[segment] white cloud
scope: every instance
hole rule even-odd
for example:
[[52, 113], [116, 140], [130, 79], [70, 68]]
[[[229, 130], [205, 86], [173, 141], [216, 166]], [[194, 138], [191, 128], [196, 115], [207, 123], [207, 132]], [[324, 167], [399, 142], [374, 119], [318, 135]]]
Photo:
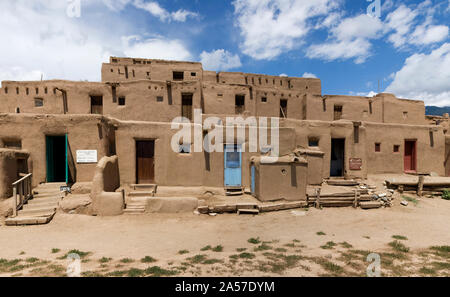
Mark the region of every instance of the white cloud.
[[407, 42], [407, 35], [410, 31], [414, 20], [417, 16], [417, 12], [409, 8], [404, 5], [400, 5], [397, 9], [389, 14], [386, 19], [386, 22], [389, 29], [395, 31], [388, 36], [388, 40], [396, 47], [399, 47], [403, 45]]
[[203, 65], [204, 69], [220, 71], [221, 70], [227, 70], [240, 67], [242, 66], [240, 59], [238, 55], [233, 55], [229, 52], [223, 49], [219, 49], [209, 52], [203, 51], [200, 56], [201, 61]]
[[336, 26], [331, 29], [331, 41], [320, 44], [316, 44], [312, 45], [307, 49], [306, 56], [310, 58], [319, 58], [330, 61], [340, 59], [355, 59], [355, 63], [363, 63], [371, 54], [371, 46], [370, 39], [374, 39], [379, 37], [383, 30], [383, 23], [377, 18], [371, 17], [367, 15], [360, 15], [358, 16], [344, 19]]
[[284, 73], [283, 73], [278, 76], [280, 77], [288, 77], [288, 75]]
[[304, 78], [317, 78], [317, 76], [315, 74], [307, 72], [306, 72], [301, 76]]
[[[44, 73], [44, 79], [62, 79], [100, 81], [101, 72], [101, 62], [107, 62], [110, 55], [125, 56], [137, 55], [150, 58], [188, 59], [191, 55], [181, 41], [162, 38], [143, 39], [135, 38], [127, 43], [120, 42], [122, 36], [129, 36], [133, 34], [134, 28], [126, 19], [120, 22], [110, 22], [113, 17], [110, 11], [106, 10], [102, 0], [83, 2], [81, 18], [70, 18], [66, 15], [67, 1], [51, 0], [42, 1], [37, 5], [30, 5], [30, 1], [22, 0], [14, 1], [0, 1], [0, 35], [4, 41], [0, 47], [0, 80], [40, 79], [40, 73]], [[95, 15], [95, 21], [89, 22], [91, 15]], [[98, 18], [98, 13], [104, 17]]]
[[400, 97], [414, 99], [424, 100], [427, 105], [434, 105], [441, 106], [450, 105], [450, 43], [444, 43], [441, 47], [434, 50], [429, 54], [415, 54], [406, 59], [402, 69], [395, 73], [393, 81], [387, 88], [385, 92], [390, 92], [395, 94]]
[[[148, 12], [154, 16], [160, 18], [161, 21], [172, 21], [185, 22], [188, 17], [197, 17], [200, 16], [196, 13], [182, 9], [180, 9], [175, 12], [170, 12], [165, 9], [161, 7], [159, 3], [155, 1], [146, 2], [142, 0], [134, 0], [133, 5], [137, 8], [142, 9]], [[125, 0], [121, 0], [124, 2]]]
[[233, 4], [235, 8], [236, 26], [240, 29], [243, 40], [240, 46], [244, 54], [248, 55], [255, 59], [272, 59], [283, 53], [291, 50], [297, 47], [301, 42], [301, 38], [306, 36], [310, 30], [315, 27], [309, 23], [312, 18], [329, 14], [337, 6], [340, 1], [326, 0], [310, 0], [306, 1], [300, 0], [235, 0]]

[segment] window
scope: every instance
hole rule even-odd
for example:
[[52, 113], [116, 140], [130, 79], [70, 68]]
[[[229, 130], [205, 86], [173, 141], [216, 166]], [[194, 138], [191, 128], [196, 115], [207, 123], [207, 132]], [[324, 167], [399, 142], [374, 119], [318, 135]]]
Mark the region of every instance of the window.
[[267, 102], [267, 97], [261, 97], [261, 102], [265, 102], [263, 103]]
[[90, 97], [91, 101], [91, 114], [102, 114], [103, 112], [103, 100], [102, 96], [92, 96]]
[[359, 143], [359, 124], [354, 123], [354, 134], [353, 132], [354, 139], [354, 143], [357, 144]]
[[173, 80], [183, 80], [184, 78], [184, 72], [180, 72], [174, 71], [173, 74]]
[[191, 76], [194, 77], [196, 77], [196, 72], [191, 72]]
[[29, 95], [29, 88], [26, 88], [26, 94]]
[[35, 97], [34, 102], [35, 107], [42, 107], [44, 105], [44, 101], [43, 98], [36, 98]]
[[5, 87], [5, 93], [8, 94], [8, 87]]
[[19, 139], [3, 139], [4, 146], [5, 148], [20, 149], [22, 148], [22, 141]]
[[287, 100], [285, 99], [281, 99], [280, 102], [280, 117], [285, 118], [287, 117]]
[[45, 94], [48, 94], [48, 88], [46, 86], [44, 90]]
[[16, 94], [19, 94], [19, 89], [20, 88], [16, 87]]
[[223, 97], [223, 94], [222, 93], [218, 93], [217, 96], [219, 97]]
[[393, 151], [394, 153], [398, 153], [400, 150], [400, 146], [398, 145], [394, 145], [393, 147]]
[[406, 112], [403, 112], [403, 119], [407, 119], [408, 117], [408, 112], [404, 111]]
[[184, 143], [179, 145], [179, 153], [184, 154], [189, 154], [191, 151], [191, 144], [189, 143]]
[[147, 76], [149, 77], [150, 76], [150, 72], [147, 72]]
[[319, 139], [316, 137], [309, 137], [308, 140], [308, 146], [311, 147], [318, 147], [319, 145]]
[[371, 115], [373, 111], [372, 110], [372, 101], [369, 101], [369, 111]]
[[120, 106], [124, 106], [125, 104], [126, 98], [124, 97], [119, 97], [118, 101], [118, 105]]
[[245, 95], [236, 95], [235, 98], [235, 113], [238, 114], [242, 114], [244, 112], [245, 108]]
[[157, 96], [156, 99], [157, 102], [163, 102], [163, 96]]
[[337, 121], [335, 120], [340, 120], [342, 117], [342, 109], [343, 109], [341, 105], [335, 105], [334, 108], [334, 120]]
[[379, 143], [375, 143], [375, 152], [381, 152], [381, 144]]
[[192, 121], [192, 112], [193, 98], [193, 94], [182, 94], [182, 117], [184, 117]]
[[37, 96], [39, 93], [39, 88], [35, 88], [36, 94]]

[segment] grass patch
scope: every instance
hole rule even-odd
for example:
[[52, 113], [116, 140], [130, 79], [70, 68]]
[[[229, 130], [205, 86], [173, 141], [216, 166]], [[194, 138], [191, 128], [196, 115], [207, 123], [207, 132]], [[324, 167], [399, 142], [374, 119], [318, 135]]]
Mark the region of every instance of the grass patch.
[[207, 259], [203, 261], [202, 264], [207, 264], [209, 265], [218, 263], [222, 263], [224, 261], [217, 259]]
[[202, 248], [201, 247], [201, 251], [205, 251], [210, 250], [212, 249], [211, 245], [208, 245], [206, 246]]
[[188, 258], [186, 259], [192, 263], [199, 264], [206, 260], [207, 259], [206, 255], [200, 254], [198, 255], [194, 255], [196, 256]]
[[255, 238], [252, 238], [248, 239], [248, 242], [252, 244], [257, 244], [261, 243], [261, 239], [260, 241], [259, 237]]
[[158, 266], [152, 266], [154, 267], [150, 267], [145, 270], [145, 273], [156, 277], [177, 275], [178, 272], [174, 270], [167, 270], [162, 268]]
[[324, 236], [327, 234], [321, 231], [318, 232], [316, 232], [316, 235], [320, 236]]
[[144, 275], [145, 273], [145, 271], [137, 268], [132, 268], [127, 271], [127, 276], [130, 277], [139, 277]]
[[217, 247], [212, 248], [212, 251], [215, 252], [222, 252], [223, 250], [223, 246], [219, 245], [215, 246]]
[[282, 253], [287, 252], [287, 249], [283, 248], [276, 248], [275, 251], [277, 252], [281, 252]]
[[446, 200], [450, 200], [450, 191], [446, 190], [444, 190], [442, 195], [442, 199]]
[[178, 255], [179, 254], [181, 255], [186, 254], [190, 252], [187, 250], [182, 250], [178, 251]]
[[342, 247], [347, 248], [352, 248], [353, 246], [347, 242], [342, 242], [340, 243], [339, 243]]
[[399, 240], [407, 240], [409, 239], [405, 236], [399, 235], [393, 235], [392, 238]]
[[405, 253], [409, 252], [410, 249], [404, 245], [404, 244], [397, 240], [394, 241], [389, 243], [389, 247], [390, 246], [396, 251], [400, 252]]
[[237, 248], [236, 251], [239, 252], [243, 252], [247, 250], [247, 248]]
[[435, 270], [431, 268], [426, 267], [422, 267], [419, 271], [419, 273], [421, 273], [427, 275], [434, 275], [436, 274], [436, 270]]
[[20, 255], [24, 255], [25, 253], [26, 252], [22, 251], [18, 254]]
[[407, 201], [413, 203], [415, 205], [416, 205], [420, 202], [415, 198], [404, 195], [402, 195], [402, 198]]
[[103, 258], [99, 259], [99, 262], [102, 263], [107, 263], [111, 261], [112, 259], [113, 258], [101, 257]]
[[238, 255], [240, 257], [238, 258], [247, 259], [253, 259], [255, 258], [255, 254], [246, 252], [244, 252]]
[[264, 243], [260, 245], [259, 246], [254, 248], [255, 253], [256, 252], [260, 251], [271, 250], [272, 248], [272, 247]]
[[92, 253], [90, 252], [84, 252], [76, 249], [72, 249], [74, 250], [71, 250], [64, 255], [58, 258], [58, 259], [62, 260], [63, 259], [67, 259], [67, 257], [71, 254], [76, 254], [82, 259], [86, 257]]
[[146, 256], [140, 260], [143, 263], [152, 263], [158, 261], [152, 257], [148, 256]]
[[61, 250], [58, 248], [52, 248], [51, 253], [55, 254], [56, 253], [60, 252]]
[[323, 249], [334, 249], [334, 248], [337, 244], [332, 241], [330, 241], [326, 243], [326, 244], [320, 247]]
[[335, 275], [339, 275], [343, 273], [344, 273], [344, 268], [326, 259], [322, 258], [315, 258], [314, 261], [315, 262], [328, 272], [329, 272]]
[[130, 263], [134, 262], [134, 260], [129, 258], [124, 258], [119, 261], [122, 263]]

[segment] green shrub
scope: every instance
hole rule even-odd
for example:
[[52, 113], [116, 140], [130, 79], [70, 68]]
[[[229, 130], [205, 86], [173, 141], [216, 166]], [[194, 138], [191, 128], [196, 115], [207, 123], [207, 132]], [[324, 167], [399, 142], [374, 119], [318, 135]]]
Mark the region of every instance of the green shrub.
[[442, 199], [446, 200], [450, 200], [450, 191], [446, 190], [444, 190], [442, 195]]

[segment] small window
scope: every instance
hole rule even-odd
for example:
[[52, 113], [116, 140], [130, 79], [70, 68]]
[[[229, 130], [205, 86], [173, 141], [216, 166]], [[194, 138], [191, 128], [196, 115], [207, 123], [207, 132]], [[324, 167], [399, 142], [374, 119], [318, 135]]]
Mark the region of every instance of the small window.
[[404, 112], [403, 113], [403, 119], [407, 119], [408, 117], [408, 112], [406, 111]]
[[381, 152], [381, 143], [375, 143], [375, 152]]
[[156, 99], [157, 102], [163, 102], [163, 96], [157, 96]]
[[261, 97], [261, 102], [265, 102], [263, 103], [267, 102], [267, 97]]
[[191, 76], [194, 77], [196, 77], [196, 72], [191, 72]]
[[174, 71], [173, 74], [173, 80], [183, 80], [184, 78], [184, 72], [180, 72]]
[[22, 141], [19, 139], [3, 139], [4, 147], [6, 148], [17, 149], [21, 149], [22, 147]]
[[311, 147], [318, 147], [319, 145], [319, 139], [315, 137], [312, 137], [308, 138], [308, 146]]
[[110, 69], [111, 72], [114, 72], [114, 69]]
[[191, 144], [189, 143], [184, 143], [179, 145], [179, 153], [182, 154], [189, 154], [191, 151]]
[[124, 106], [125, 105], [125, 101], [126, 101], [125, 97], [119, 97], [118, 101], [118, 105], [120, 106]]
[[340, 105], [335, 105], [334, 108], [334, 120], [337, 121], [335, 120], [340, 120], [342, 117], [342, 110], [344, 108]]
[[222, 93], [218, 93], [217, 96], [219, 97], [223, 97], [223, 94]]
[[29, 88], [26, 88], [26, 95], [29, 95]]
[[19, 94], [19, 89], [20, 88], [16, 87], [16, 94]]
[[184, 117], [192, 121], [192, 112], [193, 100], [193, 94], [182, 94], [182, 117]]
[[90, 97], [91, 101], [91, 114], [103, 114], [103, 97], [101, 96], [92, 96]]
[[150, 76], [150, 72], [147, 72], [147, 76]]
[[44, 90], [45, 94], [48, 94], [48, 88], [46, 86]]
[[5, 87], [5, 93], [8, 94], [8, 87]]
[[43, 98], [36, 98], [35, 97], [34, 102], [35, 107], [42, 107], [44, 105], [44, 101]]
[[286, 99], [281, 99], [280, 102], [280, 118], [287, 118], [287, 105], [288, 103]]
[[36, 94], [37, 96], [39, 93], [39, 88], [35, 88]]
[[398, 153], [400, 150], [400, 146], [398, 145], [394, 145], [393, 147], [393, 151], [394, 153]]

